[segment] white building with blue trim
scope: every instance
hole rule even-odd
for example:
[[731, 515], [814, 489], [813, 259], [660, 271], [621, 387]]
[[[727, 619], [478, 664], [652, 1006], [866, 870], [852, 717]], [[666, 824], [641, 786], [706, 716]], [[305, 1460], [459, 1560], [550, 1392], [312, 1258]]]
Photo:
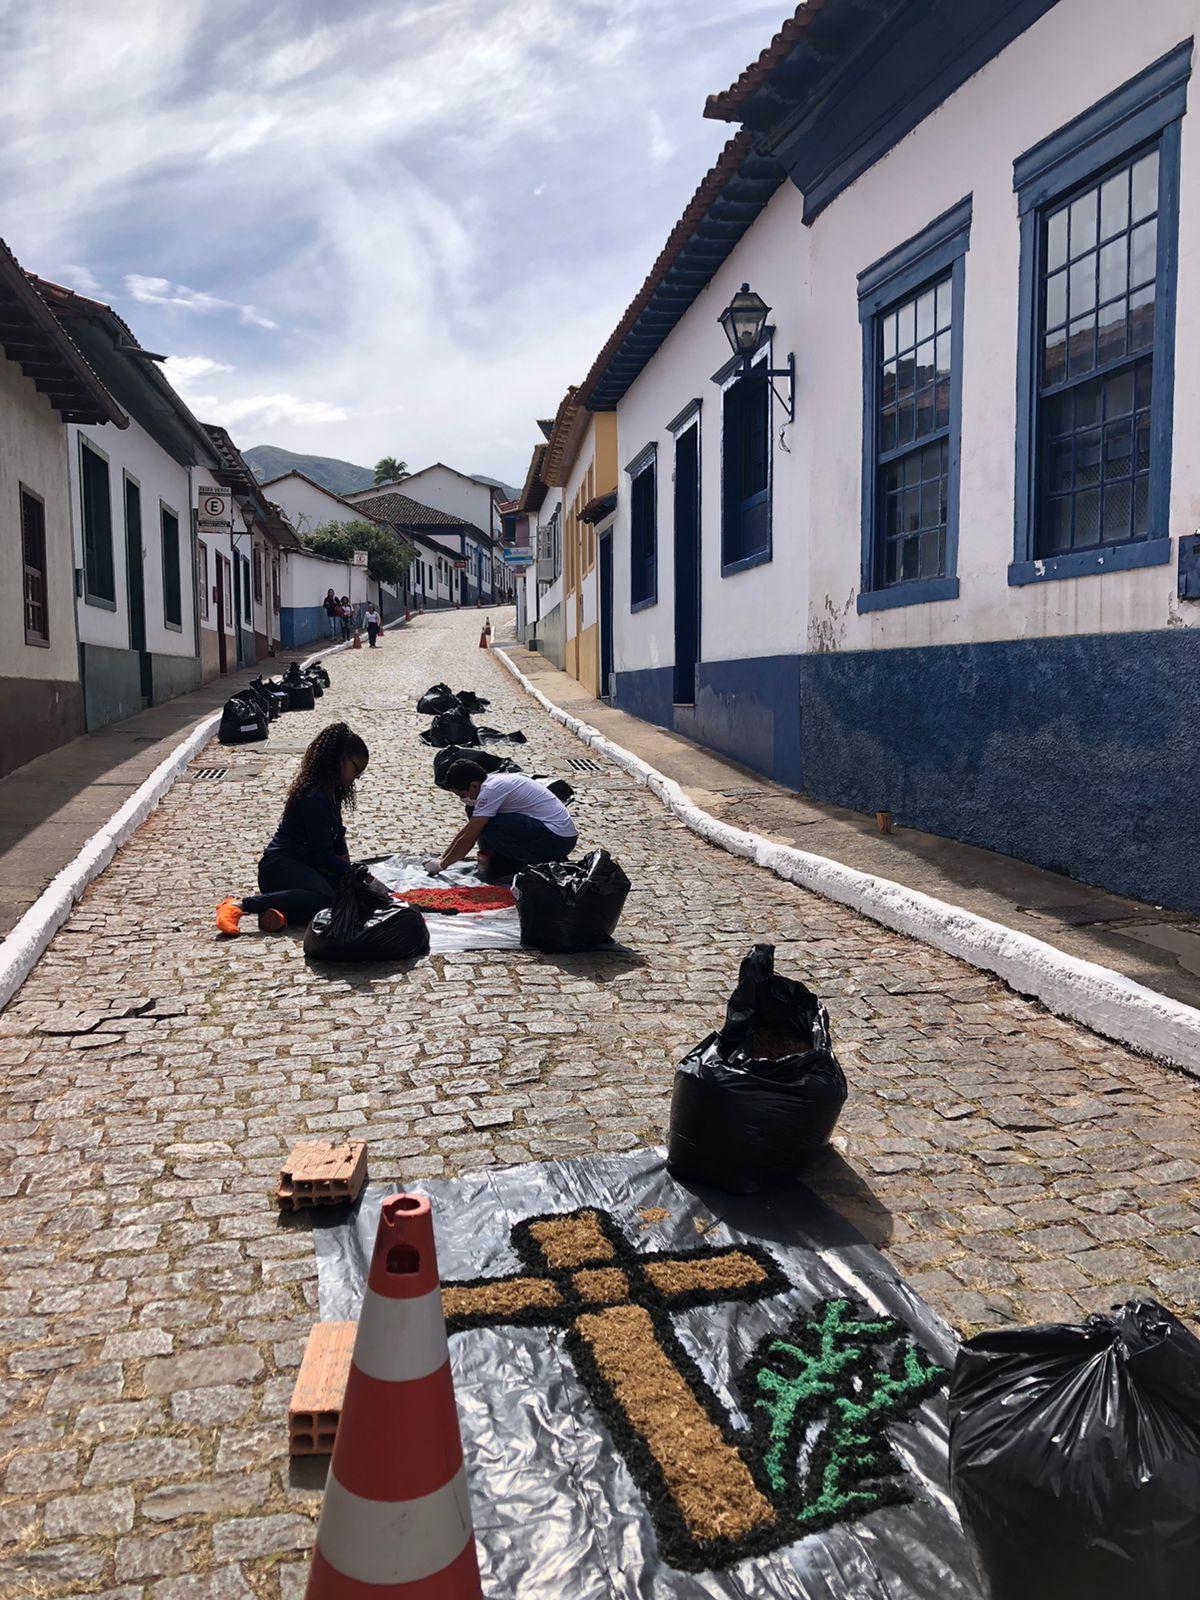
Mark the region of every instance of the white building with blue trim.
[[[1196, 0], [1160, 0], [1135, 10], [1118, 0], [828, 0], [800, 7], [754, 64], [706, 110], [742, 126], [704, 181], [578, 394], [590, 411], [616, 410], [620, 482], [611, 542], [612, 598], [602, 606], [609, 693], [618, 706], [678, 731], [810, 795], [991, 848], [1162, 904], [1200, 910], [1200, 869], [1186, 845], [1200, 759], [1195, 711], [1200, 675], [1200, 399], [1200, 112], [1188, 110]], [[759, 345], [733, 359], [718, 318], [744, 283], [770, 306]]]

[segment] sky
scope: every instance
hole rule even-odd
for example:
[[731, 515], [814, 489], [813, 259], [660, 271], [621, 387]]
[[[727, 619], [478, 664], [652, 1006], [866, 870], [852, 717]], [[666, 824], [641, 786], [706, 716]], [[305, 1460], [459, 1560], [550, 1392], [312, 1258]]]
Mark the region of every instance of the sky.
[[776, 0], [276, 0], [0, 0], [0, 58], [6, 63], [0, 109], [0, 232], [26, 268], [114, 305], [145, 348], [168, 355], [167, 374], [202, 421], [223, 423], [241, 448], [267, 443], [369, 463], [388, 453], [416, 468], [436, 458], [519, 483], [536, 439], [535, 418], [553, 414], [568, 384], [582, 380], [732, 127], [702, 118], [705, 95], [727, 86], [767, 43], [791, 7]]

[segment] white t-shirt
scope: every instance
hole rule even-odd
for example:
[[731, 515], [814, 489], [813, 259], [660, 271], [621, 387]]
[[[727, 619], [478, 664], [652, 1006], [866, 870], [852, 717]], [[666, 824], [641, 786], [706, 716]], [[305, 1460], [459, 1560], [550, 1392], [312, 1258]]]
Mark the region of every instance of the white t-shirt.
[[524, 815], [543, 823], [550, 831], [561, 837], [572, 838], [577, 837], [577, 830], [569, 813], [560, 800], [543, 785], [523, 775], [498, 773], [488, 776], [481, 785], [473, 810], [473, 818], [489, 818], [504, 813]]
[[377, 609], [373, 605], [368, 607], [365, 613], [365, 620], [369, 623], [378, 623], [380, 619], [380, 615]]

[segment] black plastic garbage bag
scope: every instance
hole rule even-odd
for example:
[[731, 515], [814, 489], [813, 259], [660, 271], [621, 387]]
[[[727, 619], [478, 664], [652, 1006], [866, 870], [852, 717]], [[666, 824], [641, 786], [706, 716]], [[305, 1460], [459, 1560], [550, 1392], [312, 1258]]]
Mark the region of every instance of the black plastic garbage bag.
[[440, 683], [432, 686], [421, 696], [417, 703], [417, 710], [420, 714], [435, 715], [453, 710], [460, 705], [460, 700], [446, 684]]
[[459, 708], [435, 715], [429, 728], [420, 734], [420, 738], [429, 745], [440, 747], [453, 745], [460, 746], [478, 746], [479, 735], [467, 713]]
[[513, 891], [517, 904], [522, 943], [545, 951], [568, 952], [589, 950], [610, 942], [631, 886], [621, 867], [604, 850], [595, 850], [577, 861], [549, 862], [521, 869], [514, 878]]
[[341, 878], [333, 906], [316, 914], [305, 935], [304, 954], [322, 960], [351, 962], [406, 959], [429, 950], [429, 936], [423, 915], [416, 907], [395, 900], [388, 889], [372, 876], [366, 865], [354, 866]]
[[471, 760], [488, 774], [497, 772], [510, 773], [520, 773], [523, 769], [510, 759], [476, 747], [457, 746], [451, 745], [437, 751], [433, 759], [434, 782], [437, 787], [446, 789], [446, 776], [452, 766], [459, 760]]
[[306, 671], [305, 676], [305, 681], [312, 690], [315, 699], [321, 699], [325, 691], [324, 685], [320, 678], [310, 672]]
[[505, 741], [522, 744], [527, 742], [526, 736], [519, 729], [508, 734], [485, 725], [481, 725], [476, 730], [478, 738], [482, 741], [495, 742]]
[[289, 705], [292, 711], [313, 709], [315, 702], [315, 692], [313, 686], [305, 682], [288, 685]]
[[951, 1489], [992, 1600], [1179, 1600], [1200, 1593], [1200, 1341], [1164, 1307], [1149, 1299], [1135, 1300], [1077, 1325], [1048, 1325], [993, 1331], [967, 1341], [958, 1352], [949, 1398]]
[[290, 692], [279, 683], [269, 682], [266, 686], [276, 709], [277, 715], [291, 710], [291, 699]]
[[319, 679], [323, 686], [328, 689], [331, 685], [331, 679], [328, 671], [322, 662], [314, 662], [305, 669], [306, 673]]
[[226, 702], [222, 712], [218, 733], [219, 742], [228, 745], [257, 741], [268, 737], [269, 714], [250, 693], [241, 693], [232, 697]]
[[251, 681], [243, 693], [251, 697], [259, 707], [267, 716], [269, 721], [275, 719], [278, 714], [278, 708], [268, 688], [260, 676]]
[[459, 689], [455, 697], [460, 705], [472, 715], [485, 711], [490, 707], [490, 701], [477, 695], [472, 689]]
[[736, 1193], [752, 1193], [784, 1179], [797, 1177], [827, 1143], [847, 1096], [847, 1082], [832, 1050], [827, 1010], [804, 984], [774, 973], [774, 945], [755, 945], [741, 963], [738, 983], [728, 1002], [725, 1025], [685, 1056], [676, 1072], [670, 1116], [668, 1164], [676, 1175]]

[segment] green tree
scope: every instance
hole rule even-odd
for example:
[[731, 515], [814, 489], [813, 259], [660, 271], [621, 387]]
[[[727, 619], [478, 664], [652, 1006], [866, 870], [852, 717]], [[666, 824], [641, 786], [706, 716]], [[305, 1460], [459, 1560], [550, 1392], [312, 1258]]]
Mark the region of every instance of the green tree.
[[388, 530], [365, 520], [324, 523], [302, 534], [304, 546], [316, 554], [350, 561], [355, 550], [366, 550], [368, 554], [368, 570], [371, 576], [387, 584], [395, 584], [401, 581], [413, 559], [413, 550]]
[[373, 481], [376, 486], [397, 480], [408, 471], [406, 462], [389, 455], [382, 458], [375, 464]]

